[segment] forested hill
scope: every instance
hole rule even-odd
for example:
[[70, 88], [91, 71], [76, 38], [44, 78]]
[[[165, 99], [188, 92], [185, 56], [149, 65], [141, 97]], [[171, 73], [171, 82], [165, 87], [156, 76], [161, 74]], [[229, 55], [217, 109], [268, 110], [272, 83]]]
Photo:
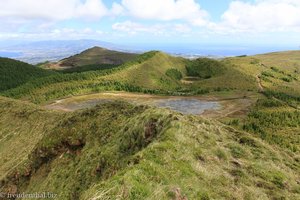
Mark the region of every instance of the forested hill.
[[7, 58], [4, 58], [0, 57], [0, 91], [2, 91], [16, 87], [21, 85], [25, 83], [30, 80], [41, 77], [43, 77], [54, 74], [55, 72], [50, 71], [42, 69], [26, 63], [19, 61]]
[[88, 49], [80, 53], [65, 59], [61, 60], [60, 64], [61, 66], [76, 67], [84, 66], [89, 65], [95, 65], [106, 64], [119, 65], [132, 60], [137, 57], [137, 54], [122, 52], [110, 50], [104, 48], [98, 47], [95, 47]]

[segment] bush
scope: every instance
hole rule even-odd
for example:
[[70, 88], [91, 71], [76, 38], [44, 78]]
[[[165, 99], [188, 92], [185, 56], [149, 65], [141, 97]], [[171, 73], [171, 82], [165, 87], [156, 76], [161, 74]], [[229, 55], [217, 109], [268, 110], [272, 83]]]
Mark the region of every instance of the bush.
[[238, 120], [240, 119], [235, 119], [231, 120], [228, 124], [234, 126], [238, 126], [240, 121]]
[[256, 104], [256, 106], [261, 107], [271, 108], [274, 107], [279, 107], [284, 105], [285, 104], [275, 99], [259, 99]]
[[239, 146], [235, 145], [231, 145], [229, 146], [230, 150], [230, 151], [233, 157], [237, 158], [241, 158], [246, 156], [246, 151], [245, 153], [244, 149]]
[[174, 68], [170, 69], [169, 68], [166, 72], [166, 75], [173, 79], [177, 80], [181, 80], [183, 78], [182, 73], [178, 70]]
[[284, 77], [280, 79], [286, 82], [292, 82], [294, 80], [292, 78], [288, 77]]
[[255, 141], [255, 140], [252, 139], [252, 138], [244, 136], [245, 137], [241, 137], [239, 140], [240, 144], [248, 145], [249, 146], [253, 147], [257, 147], [257, 145]]
[[300, 96], [295, 96], [280, 92], [270, 91], [272, 90], [266, 90], [268, 91], [264, 91], [263, 93], [266, 97], [271, 98], [273, 97], [289, 103], [293, 101], [300, 102]]
[[264, 71], [264, 73], [263, 71], [261, 75], [263, 76], [270, 77], [274, 78], [274, 75], [270, 72]]
[[211, 59], [205, 58], [199, 58], [199, 59], [192, 61], [189, 62], [186, 67], [188, 77], [189, 76], [193, 76], [205, 79], [207, 79], [217, 75], [221, 73], [224, 69], [223, 63], [222, 63], [219, 61]]
[[93, 65], [89, 65], [77, 67], [68, 68], [63, 70], [54, 70], [61, 73], [74, 73], [78, 72], [77, 73], [89, 71], [105, 70], [112, 69], [118, 67], [118, 65], [108, 64], [97, 64]]
[[285, 74], [285, 72], [275, 67], [271, 67], [271, 69], [275, 72], [283, 74]]
[[215, 152], [215, 155], [221, 160], [227, 160], [227, 155], [226, 154], [223, 150], [218, 148]]
[[260, 60], [258, 59], [253, 58], [250, 62], [250, 64], [256, 65], [254, 64], [259, 64]]

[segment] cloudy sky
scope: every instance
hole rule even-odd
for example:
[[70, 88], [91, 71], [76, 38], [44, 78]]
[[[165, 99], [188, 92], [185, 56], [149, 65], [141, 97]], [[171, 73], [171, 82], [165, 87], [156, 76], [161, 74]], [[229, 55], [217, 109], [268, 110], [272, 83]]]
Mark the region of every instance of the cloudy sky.
[[300, 0], [174, 0], [0, 0], [0, 40], [33, 40], [66, 39], [95, 39], [118, 43], [207, 43], [212, 44], [216, 43], [233, 44], [255, 44], [300, 45]]

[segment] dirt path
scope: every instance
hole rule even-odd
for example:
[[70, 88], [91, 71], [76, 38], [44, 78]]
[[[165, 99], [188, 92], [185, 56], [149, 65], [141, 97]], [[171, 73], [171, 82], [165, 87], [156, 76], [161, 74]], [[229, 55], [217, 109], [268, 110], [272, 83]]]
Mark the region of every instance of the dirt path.
[[264, 92], [264, 87], [262, 86], [262, 82], [260, 76], [262, 75], [259, 74], [255, 76], [257, 77], [256, 78], [259, 89], [259, 92]]

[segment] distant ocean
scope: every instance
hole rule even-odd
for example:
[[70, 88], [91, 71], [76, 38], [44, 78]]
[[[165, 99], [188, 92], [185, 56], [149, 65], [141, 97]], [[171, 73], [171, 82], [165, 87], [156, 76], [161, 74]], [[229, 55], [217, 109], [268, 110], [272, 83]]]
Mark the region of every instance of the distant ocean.
[[0, 57], [4, 57], [15, 58], [23, 55], [21, 54], [23, 53], [17, 52], [12, 52], [0, 51]]
[[198, 44], [192, 45], [166, 45], [162, 46], [158, 45], [148, 45], [143, 46], [139, 45], [130, 47], [133, 49], [137, 49], [141, 51], [158, 50], [166, 52], [175, 55], [180, 55], [190, 57], [204, 56], [215, 57], [225, 57], [232, 56], [247, 55], [251, 55], [267, 53], [280, 51], [295, 50], [300, 50], [299, 46], [275, 46], [277, 45], [271, 46], [229, 46], [209, 45], [196, 45]]
[[175, 44], [168, 43], [162, 44], [149, 43], [123, 44], [115, 44], [91, 40], [76, 40], [72, 41], [46, 41], [34, 42], [26, 44], [21, 44], [4, 48], [0, 48], [0, 57], [8, 57], [34, 64], [46, 61], [56, 61], [83, 51], [94, 46], [98, 46], [110, 49], [123, 51], [140, 53], [153, 50], [159, 50], [176, 56], [180, 56], [188, 58], [206, 57], [215, 58], [220, 58], [233, 56], [261, 54], [279, 51], [296, 50], [300, 50], [298, 46], [285, 46], [276, 44], [272, 45], [252, 45], [212, 44], [193, 44], [189, 43]]

